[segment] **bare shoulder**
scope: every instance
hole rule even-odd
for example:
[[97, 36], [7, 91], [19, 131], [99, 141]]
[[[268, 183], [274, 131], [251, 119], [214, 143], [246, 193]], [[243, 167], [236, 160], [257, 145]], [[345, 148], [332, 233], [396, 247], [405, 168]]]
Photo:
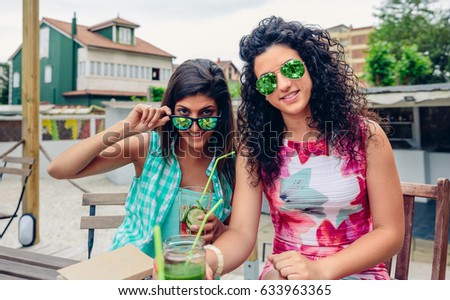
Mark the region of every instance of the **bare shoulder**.
[[386, 134], [383, 128], [376, 122], [368, 119], [367, 124], [366, 134], [367, 138], [367, 149], [368, 153], [375, 151], [384, 149], [388, 149], [391, 150], [391, 146]]

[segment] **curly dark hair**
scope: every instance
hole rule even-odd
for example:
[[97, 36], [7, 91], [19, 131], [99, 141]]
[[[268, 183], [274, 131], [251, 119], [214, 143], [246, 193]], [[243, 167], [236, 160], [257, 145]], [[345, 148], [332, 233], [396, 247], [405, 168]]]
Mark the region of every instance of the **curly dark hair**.
[[[167, 88], [163, 96], [161, 106], [167, 105], [173, 112], [177, 102], [189, 96], [204, 95], [215, 100], [218, 109], [222, 117], [219, 122], [208, 142], [215, 145], [207, 145], [210, 149], [214, 148], [217, 157], [230, 152], [233, 150], [234, 130], [234, 124], [231, 98], [226, 80], [222, 69], [215, 63], [208, 59], [192, 59], [184, 62], [177, 67], [169, 80]], [[168, 122], [163, 126], [158, 128], [161, 138], [161, 146], [163, 157], [167, 160], [171, 150], [171, 146], [178, 135], [178, 130], [174, 127], [172, 122]], [[217, 169], [220, 178], [226, 179], [231, 186], [234, 187], [235, 179], [235, 168], [233, 160], [229, 159], [223, 159], [218, 162]]]
[[279, 153], [285, 131], [285, 125], [280, 111], [272, 106], [256, 89], [255, 85], [257, 80], [254, 70], [255, 58], [274, 45], [284, 45], [296, 50], [305, 63], [312, 80], [313, 85], [310, 101], [311, 116], [307, 121], [309, 126], [319, 131], [326, 139], [327, 143], [337, 149], [340, 154], [347, 155], [352, 159], [358, 159], [358, 149], [365, 149], [365, 136], [367, 122], [361, 127], [361, 120], [368, 119], [379, 122], [380, 118], [373, 112], [369, 110], [366, 95], [366, 90], [353, 71], [344, 61], [344, 47], [336, 40], [331, 38], [328, 32], [312, 25], [305, 25], [295, 21], [288, 22], [279, 17], [272, 16], [262, 20], [259, 24], [250, 34], [243, 37], [240, 41], [240, 56], [244, 63], [241, 78], [242, 85], [241, 90], [242, 101], [238, 109], [238, 130], [241, 143], [239, 149], [248, 159], [247, 167], [254, 185], [261, 181], [266, 186], [270, 187], [279, 175], [283, 160]]

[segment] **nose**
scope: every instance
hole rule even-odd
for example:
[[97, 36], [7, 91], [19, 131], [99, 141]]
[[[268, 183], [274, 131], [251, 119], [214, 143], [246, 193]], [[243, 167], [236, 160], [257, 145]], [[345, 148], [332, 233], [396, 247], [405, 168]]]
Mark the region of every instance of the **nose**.
[[285, 92], [288, 91], [291, 85], [291, 79], [287, 78], [284, 76], [279, 72], [277, 74], [277, 87], [281, 92]]
[[194, 132], [201, 131], [203, 130], [199, 127], [198, 122], [199, 121], [194, 121], [190, 129], [190, 130]]

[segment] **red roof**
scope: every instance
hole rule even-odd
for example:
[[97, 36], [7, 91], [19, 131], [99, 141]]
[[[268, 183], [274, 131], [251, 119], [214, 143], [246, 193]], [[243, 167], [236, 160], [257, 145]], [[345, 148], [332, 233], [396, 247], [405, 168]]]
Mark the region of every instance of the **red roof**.
[[[116, 43], [101, 35], [89, 30], [89, 27], [77, 24], [77, 33], [74, 38], [80, 43], [88, 47], [95, 47], [125, 51], [159, 56], [175, 58], [175, 56], [137, 37], [136, 38], [136, 45], [125, 45]], [[66, 35], [71, 36], [71, 23], [70, 23], [48, 18], [43, 18], [41, 21], [61, 31]], [[123, 23], [127, 22], [129, 26], [138, 25], [122, 19], [118, 18], [108, 21], [108, 23], [115, 21]], [[107, 22], [91, 27], [93, 28], [97, 28], [101, 25], [106, 23]]]

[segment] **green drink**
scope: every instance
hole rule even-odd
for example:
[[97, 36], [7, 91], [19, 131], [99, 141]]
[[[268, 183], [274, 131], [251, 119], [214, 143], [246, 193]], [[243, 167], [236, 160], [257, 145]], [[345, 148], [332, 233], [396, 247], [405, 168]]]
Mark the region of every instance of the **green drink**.
[[205, 264], [187, 263], [183, 262], [171, 264], [166, 263], [165, 268], [165, 280], [201, 280], [205, 279]]
[[191, 248], [195, 240], [195, 235], [177, 235], [168, 238], [164, 241], [163, 248], [165, 279], [168, 280], [199, 280], [206, 279], [206, 262], [204, 246], [204, 241], [200, 238], [195, 247]]

